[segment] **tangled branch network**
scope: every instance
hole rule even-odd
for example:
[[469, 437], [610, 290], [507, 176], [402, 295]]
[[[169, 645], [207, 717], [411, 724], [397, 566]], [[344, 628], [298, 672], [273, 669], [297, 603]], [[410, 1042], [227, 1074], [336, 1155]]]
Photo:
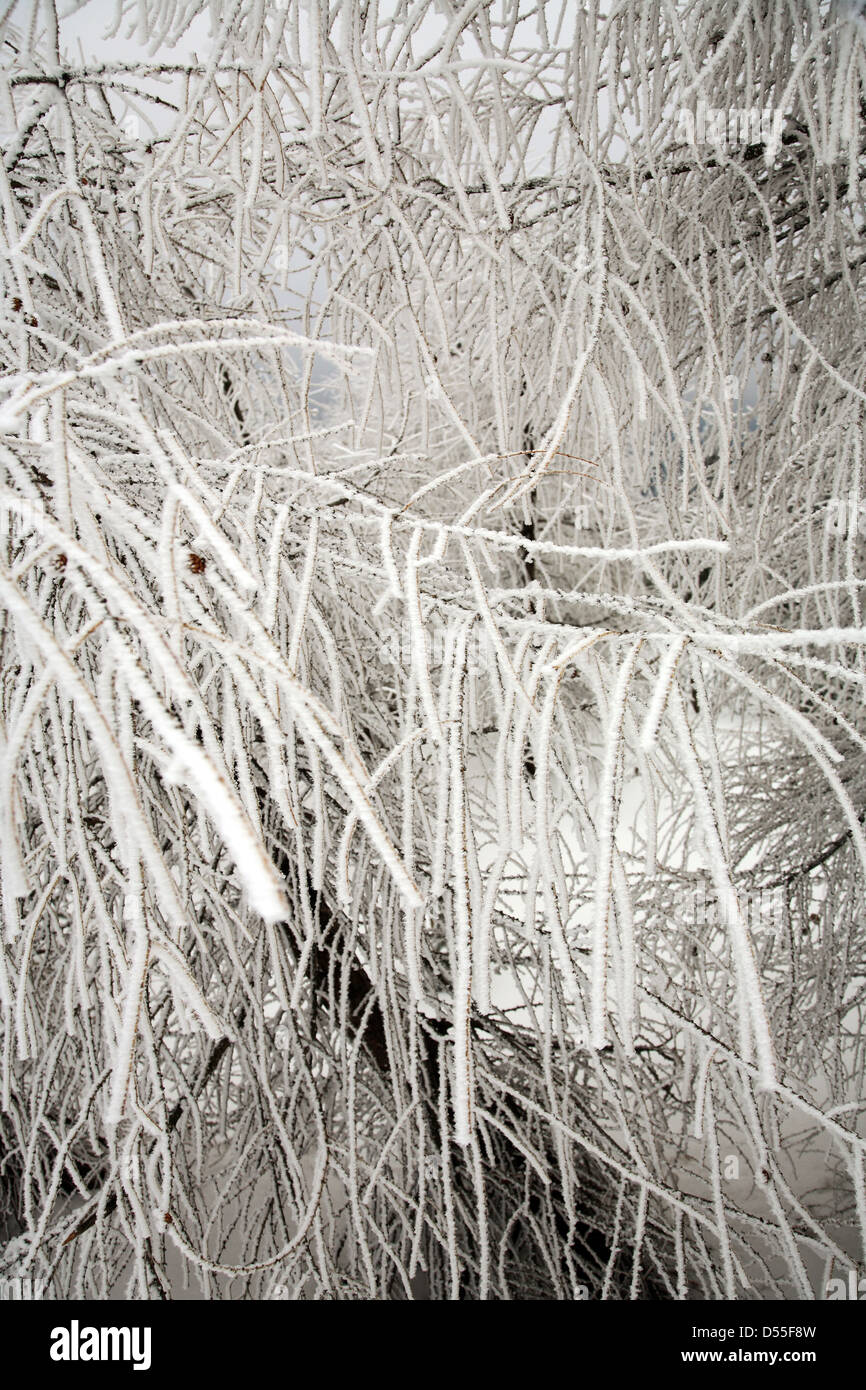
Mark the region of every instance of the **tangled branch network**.
[[543, 0], [437, 4], [149, 0], [56, 7], [42, 0], [4, 10], [0, 182], [0, 514], [0, 832], [3, 846], [0, 975], [0, 1267], [42, 1279], [50, 1297], [365, 1299], [814, 1298], [865, 1258], [864, 1004], [866, 1000], [864, 654], [864, 19], [857, 5]]

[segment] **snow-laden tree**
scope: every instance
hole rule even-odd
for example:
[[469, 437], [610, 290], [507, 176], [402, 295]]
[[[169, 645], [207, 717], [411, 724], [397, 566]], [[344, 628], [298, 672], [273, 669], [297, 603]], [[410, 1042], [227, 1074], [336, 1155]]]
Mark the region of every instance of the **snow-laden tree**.
[[164, 1298], [188, 1284], [208, 1298], [816, 1297], [863, 1259], [866, 784], [864, 621], [864, 20], [861, 7], [767, 0], [698, 4], [659, 0], [283, 0], [156, 0], [66, 7], [38, 0], [2, 15], [2, 593], [0, 807], [2, 878], [0, 1133], [3, 1269], [45, 1279], [49, 1296]]

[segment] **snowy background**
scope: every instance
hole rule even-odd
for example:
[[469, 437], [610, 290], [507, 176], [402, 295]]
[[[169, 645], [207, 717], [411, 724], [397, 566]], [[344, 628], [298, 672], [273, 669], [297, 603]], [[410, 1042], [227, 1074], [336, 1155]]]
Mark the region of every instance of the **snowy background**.
[[33, 1], [3, 15], [2, 130], [0, 833], [2, 840], [0, 1291], [4, 1296], [249, 1299], [831, 1298], [866, 1259], [863, 1064], [866, 742], [864, 738], [864, 223], [866, 24], [858, 5], [688, 5], [440, 4], [145, 0], [65, 7]]

